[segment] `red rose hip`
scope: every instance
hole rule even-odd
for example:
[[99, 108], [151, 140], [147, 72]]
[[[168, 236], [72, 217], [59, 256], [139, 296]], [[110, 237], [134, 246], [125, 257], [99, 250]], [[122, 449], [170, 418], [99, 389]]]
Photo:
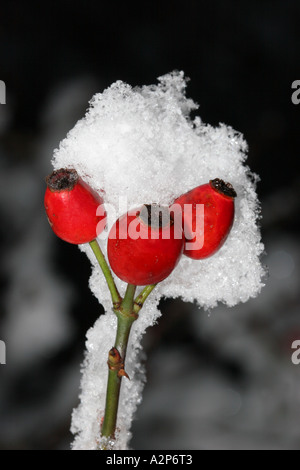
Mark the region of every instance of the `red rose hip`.
[[[184, 194], [174, 201], [174, 205], [179, 204], [181, 209], [184, 232], [186, 240], [184, 250], [184, 254], [189, 257], [195, 259], [201, 259], [206, 258], [216, 253], [224, 243], [233, 225], [235, 209], [234, 199], [236, 196], [236, 192], [230, 183], [226, 183], [222, 180], [217, 178], [204, 185], [199, 186]], [[200, 216], [203, 220], [198, 220]]]
[[145, 205], [138, 209], [132, 210], [118, 219], [113, 226], [109, 234], [108, 243], [108, 257], [111, 268], [119, 278], [128, 283], [136, 285], [144, 285], [155, 284], [163, 280], [170, 275], [177, 264], [183, 252], [184, 238], [181, 226], [175, 227], [173, 219], [168, 208], [152, 204], [154, 205]]
[[103, 206], [103, 199], [82, 180], [74, 169], [59, 169], [46, 177], [47, 188], [45, 194], [44, 203], [47, 216], [52, 229], [56, 235], [65, 241], [74, 244], [81, 244], [90, 242], [95, 239], [100, 232], [104, 229], [106, 221], [106, 214]]

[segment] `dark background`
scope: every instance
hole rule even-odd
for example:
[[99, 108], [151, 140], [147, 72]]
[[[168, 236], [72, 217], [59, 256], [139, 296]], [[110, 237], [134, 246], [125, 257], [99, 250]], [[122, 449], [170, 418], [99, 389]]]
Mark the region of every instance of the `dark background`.
[[264, 259], [270, 270], [262, 295], [244, 305], [229, 309], [220, 306], [209, 315], [177, 300], [161, 301], [163, 316], [146, 337], [148, 382], [133, 430], [132, 448], [204, 448], [300, 448], [300, 403], [299, 394], [300, 368], [291, 363], [291, 342], [300, 338], [299, 249], [299, 206], [300, 196], [298, 167], [300, 108], [291, 102], [292, 82], [300, 78], [299, 61], [300, 42], [299, 25], [300, 5], [298, 1], [233, 1], [142, 2], [136, 6], [124, 3], [59, 1], [37, 3], [10, 0], [1, 4], [0, 31], [0, 77], [7, 85], [7, 105], [0, 105], [0, 204], [1, 276], [0, 337], [7, 345], [7, 365], [0, 365], [0, 449], [68, 449], [72, 438], [69, 432], [71, 410], [77, 404], [80, 364], [83, 358], [85, 333], [102, 311], [88, 289], [89, 263], [75, 247], [60, 241], [50, 232], [43, 210], [44, 176], [50, 172], [53, 149], [84, 113], [90, 97], [119, 79], [134, 86], [155, 83], [157, 77], [175, 69], [183, 70], [190, 79], [187, 94], [200, 104], [199, 113], [203, 121], [215, 125], [223, 121], [244, 134], [249, 146], [248, 165], [262, 178], [257, 189], [262, 205], [262, 232], [267, 254]]

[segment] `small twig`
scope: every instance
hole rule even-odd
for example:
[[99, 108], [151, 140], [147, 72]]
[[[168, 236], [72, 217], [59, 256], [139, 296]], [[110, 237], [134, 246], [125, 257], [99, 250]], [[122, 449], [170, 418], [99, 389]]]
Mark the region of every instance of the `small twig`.
[[122, 299], [119, 293], [114, 280], [110, 269], [107, 263], [100, 247], [96, 239], [92, 241], [91, 240], [90, 245], [95, 255], [101, 269], [105, 277], [111, 294], [112, 300], [114, 307], [116, 307], [121, 303]]
[[158, 284], [153, 284], [145, 287], [144, 288], [140, 294], [136, 297], [134, 301], [134, 305], [133, 310], [135, 314], [138, 314], [142, 307], [143, 307], [144, 303], [153, 290], [156, 286]]
[[105, 277], [110, 292], [113, 304], [113, 309], [117, 317], [117, 330], [115, 344], [113, 348], [109, 351], [107, 364], [109, 368], [106, 397], [105, 412], [101, 429], [101, 436], [109, 438], [114, 438], [115, 434], [117, 419], [121, 381], [124, 376], [130, 379], [124, 368], [127, 348], [130, 333], [133, 322], [138, 318], [138, 314], [150, 294], [154, 288], [156, 284], [146, 286], [138, 296], [134, 299], [136, 289], [136, 285], [128, 284], [125, 295], [123, 300], [119, 293], [114, 280], [112, 274], [99, 245], [96, 239], [89, 243]]
[[128, 284], [125, 296], [119, 308], [114, 310], [118, 319], [116, 339], [114, 347], [110, 351], [108, 357], [108, 366], [109, 370], [107, 387], [105, 411], [101, 432], [102, 436], [114, 438], [116, 426], [122, 376], [129, 378], [124, 368], [127, 346], [132, 324], [137, 319], [137, 315], [133, 313], [134, 298], [136, 286]]

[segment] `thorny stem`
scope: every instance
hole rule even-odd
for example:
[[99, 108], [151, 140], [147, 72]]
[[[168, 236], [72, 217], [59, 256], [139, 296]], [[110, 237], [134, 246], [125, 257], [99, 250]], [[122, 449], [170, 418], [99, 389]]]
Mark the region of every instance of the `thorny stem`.
[[[109, 351], [107, 364], [109, 370], [106, 397], [105, 411], [101, 431], [101, 436], [109, 438], [114, 438], [116, 429], [121, 381], [123, 376], [129, 378], [124, 368], [128, 341], [133, 322], [138, 318], [138, 314], [151, 292], [155, 288], [156, 284], [146, 286], [139, 295], [135, 298], [136, 286], [132, 284], [128, 284], [124, 298], [120, 296], [110, 269], [96, 239], [89, 243], [90, 244], [106, 280], [108, 287], [110, 291], [113, 304], [113, 309], [117, 317], [117, 329], [114, 347]], [[105, 446], [101, 448], [104, 450]]]
[[102, 426], [102, 436], [114, 438], [116, 427], [121, 381], [122, 377], [125, 376], [129, 378], [124, 369], [125, 360], [128, 341], [132, 324], [136, 320], [137, 316], [133, 312], [134, 297], [136, 286], [128, 284], [125, 296], [119, 308], [114, 310], [117, 316], [117, 333], [114, 347], [109, 351], [108, 360], [108, 368], [109, 368], [107, 389], [106, 398], [105, 413]]
[[111, 294], [113, 304], [116, 306], [120, 303], [122, 299], [120, 295], [116, 286], [109, 267], [107, 263], [100, 247], [96, 239], [92, 241], [91, 240], [90, 245], [95, 255], [101, 269], [104, 275]]

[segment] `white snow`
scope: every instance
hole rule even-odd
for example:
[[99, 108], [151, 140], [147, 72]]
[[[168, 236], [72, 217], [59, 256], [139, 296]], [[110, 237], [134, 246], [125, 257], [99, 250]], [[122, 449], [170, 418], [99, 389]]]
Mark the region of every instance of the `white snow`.
[[[53, 165], [55, 169], [63, 167], [75, 168], [82, 177], [96, 190], [104, 190], [107, 208], [113, 207], [117, 217], [123, 213], [119, 198], [127, 198], [129, 207], [152, 202], [168, 204], [181, 194], [216, 177], [232, 183], [237, 192], [235, 221], [230, 236], [220, 251], [209, 259], [198, 261], [183, 257], [171, 276], [160, 284], [151, 295], [133, 326], [125, 369], [132, 380], [122, 380], [117, 440], [113, 444], [115, 449], [126, 449], [130, 438], [130, 425], [137, 405], [140, 401], [144, 378], [140, 362], [141, 339], [147, 327], [152, 325], [161, 314], [156, 307], [161, 296], [180, 297], [189, 302], [196, 301], [199, 306], [209, 310], [220, 302], [232, 306], [256, 296], [261, 290], [264, 271], [259, 258], [263, 250], [257, 223], [259, 207], [255, 189], [256, 178], [245, 165], [247, 145], [242, 136], [231, 128], [222, 124], [215, 128], [203, 123], [199, 117], [192, 121], [189, 116], [191, 110], [197, 109], [197, 105], [185, 96], [186, 81], [183, 72], [175, 72], [159, 78], [159, 84], [135, 89], [119, 80], [102, 93], [94, 96], [86, 116], [76, 124], [54, 154]], [[111, 310], [110, 296], [101, 272], [88, 245], [79, 247], [89, 255], [93, 268], [89, 287], [108, 312], [99, 319], [87, 335], [87, 351], [81, 387], [81, 403], [73, 415], [72, 431], [75, 435], [73, 449], [97, 449], [99, 445], [100, 420], [104, 412], [107, 372], [107, 355], [114, 342], [116, 320]], [[106, 253], [106, 241], [101, 239], [102, 250]], [[124, 283], [117, 280], [120, 290], [124, 292]]]

